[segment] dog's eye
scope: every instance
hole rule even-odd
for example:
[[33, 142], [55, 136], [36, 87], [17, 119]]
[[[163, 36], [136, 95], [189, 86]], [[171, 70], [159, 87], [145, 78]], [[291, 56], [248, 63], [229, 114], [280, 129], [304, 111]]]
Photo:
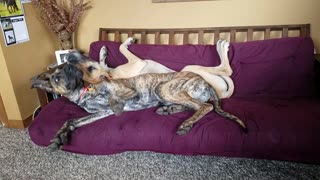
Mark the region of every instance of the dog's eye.
[[91, 72], [96, 69], [95, 67], [91, 66], [90, 66], [87, 68], [89, 72]]
[[61, 80], [59, 79], [61, 78], [57, 77], [53, 80], [57, 83]]

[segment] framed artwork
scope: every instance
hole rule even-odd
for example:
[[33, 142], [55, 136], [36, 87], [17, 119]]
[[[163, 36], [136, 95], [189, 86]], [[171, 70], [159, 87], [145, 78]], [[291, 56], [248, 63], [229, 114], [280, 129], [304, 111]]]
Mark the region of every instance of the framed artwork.
[[184, 2], [199, 1], [215, 1], [213, 0], [152, 0], [152, 3], [160, 3], [175, 2]]
[[55, 54], [57, 62], [58, 65], [62, 64], [66, 62], [65, 56], [71, 51], [69, 50], [57, 50], [59, 51], [55, 51]]

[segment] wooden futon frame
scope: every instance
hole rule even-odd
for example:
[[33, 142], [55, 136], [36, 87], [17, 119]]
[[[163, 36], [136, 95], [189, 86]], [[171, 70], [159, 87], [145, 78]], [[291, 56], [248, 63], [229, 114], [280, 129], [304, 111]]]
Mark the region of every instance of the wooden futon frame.
[[[164, 29], [128, 29], [106, 28], [99, 28], [99, 40], [103, 41], [107, 40], [112, 41], [121, 42], [127, 38], [132, 36], [137, 38], [139, 44], [167, 44], [171, 45], [190, 44], [215, 44], [220, 39], [224, 39], [230, 42], [243, 42], [257, 40], [262, 40], [286, 37], [310, 37], [310, 24], [298, 24], [294, 25], [279, 25], [257, 26], [222, 27], [194, 28], [186, 28]], [[49, 103], [52, 99], [44, 90], [37, 89], [41, 107], [42, 107]]]

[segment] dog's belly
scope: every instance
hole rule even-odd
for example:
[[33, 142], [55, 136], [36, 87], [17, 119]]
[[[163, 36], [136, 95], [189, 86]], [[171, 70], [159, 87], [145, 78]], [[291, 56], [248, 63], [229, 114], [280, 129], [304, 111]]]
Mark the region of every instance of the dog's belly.
[[[105, 112], [107, 112], [112, 111], [109, 104], [108, 99], [109, 99], [107, 94], [99, 94], [94, 97], [90, 96], [86, 97], [86, 96], [80, 101], [82, 102], [78, 102], [78, 105], [90, 113]], [[124, 107], [124, 111], [132, 111], [144, 109], [157, 106], [161, 103], [159, 101], [152, 93], [150, 94], [146, 94], [143, 98], [139, 96], [135, 98], [131, 99], [127, 101]]]
[[84, 97], [82, 101], [77, 104], [88, 112], [91, 113], [95, 113], [104, 111], [108, 111], [111, 110], [109, 104], [108, 99], [105, 95], [101, 94], [96, 95], [98, 96], [88, 98]]
[[148, 95], [143, 96], [139, 96], [128, 101], [127, 102], [124, 107], [124, 111], [132, 111], [144, 109], [152, 107], [155, 107], [160, 105], [160, 101], [154, 96], [150, 94], [150, 96]]

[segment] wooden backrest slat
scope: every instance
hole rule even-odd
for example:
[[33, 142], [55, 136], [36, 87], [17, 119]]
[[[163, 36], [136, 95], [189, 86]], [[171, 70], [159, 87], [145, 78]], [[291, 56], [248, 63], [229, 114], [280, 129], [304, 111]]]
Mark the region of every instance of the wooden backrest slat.
[[214, 44], [216, 44], [220, 38], [220, 31], [218, 30], [214, 30]]
[[249, 28], [247, 32], [247, 41], [252, 41], [253, 39], [253, 29], [251, 28]]
[[198, 31], [198, 44], [203, 44], [204, 35], [204, 31], [203, 30], [199, 30], [201, 31]]
[[288, 37], [288, 27], [284, 27], [282, 30], [282, 37]]
[[136, 34], [141, 35], [139, 42], [144, 43], [150, 43], [153, 41], [148, 41], [148, 34], [155, 35], [155, 39], [154, 44], [160, 44], [162, 40], [161, 35], [163, 34], [167, 35], [163, 40], [168, 42], [168, 44], [176, 44], [175, 39], [181, 39], [181, 36], [175, 36], [178, 35], [182, 35], [182, 44], [189, 44], [189, 34], [198, 34], [198, 40], [197, 44], [202, 44], [207, 41], [205, 38], [213, 36], [205, 36], [205, 34], [214, 34], [213, 42], [210, 42], [210, 44], [215, 44], [219, 39], [221, 33], [225, 33], [230, 34], [230, 41], [233, 42], [237, 41], [237, 33], [247, 32], [247, 38], [241, 41], [249, 41], [253, 40], [254, 33], [259, 32], [264, 32], [264, 39], [274, 38], [270, 35], [275, 31], [282, 31], [282, 37], [288, 37], [291, 31], [299, 31], [299, 35], [303, 37], [310, 37], [310, 24], [297, 24], [295, 25], [279, 25], [257, 26], [250, 26], [228, 27], [218, 27], [196, 28], [185, 28], [163, 29], [127, 29], [105, 28], [100, 28], [99, 33], [99, 40], [108, 40], [112, 33], [114, 36], [114, 41], [120, 42], [122, 35], [127, 34], [128, 36], [132, 36]]
[[142, 33], [141, 31], [141, 44], [145, 44], [147, 42], [146, 33], [144, 30]]
[[233, 28], [230, 32], [230, 42], [236, 42], [236, 30], [234, 29]]
[[99, 36], [99, 40], [108, 40], [107, 33], [107, 31], [103, 31], [101, 32], [100, 32]]
[[116, 42], [120, 42], [120, 32], [119, 31], [115, 31], [114, 36], [114, 41]]
[[310, 35], [310, 24], [308, 24], [305, 26], [300, 28], [300, 36], [303, 37], [309, 37]]
[[183, 35], [183, 44], [189, 44], [189, 33], [188, 32], [184, 32]]
[[302, 27], [300, 32], [300, 36], [303, 37], [307, 36], [306, 35], [306, 28], [304, 27]]
[[306, 28], [306, 32], [305, 30], [306, 34], [305, 37], [310, 37], [310, 24], [306, 24], [305, 26]]
[[267, 28], [266, 30], [265, 28], [264, 37], [265, 40], [270, 39], [270, 32], [271, 32], [270, 28]]
[[175, 44], [174, 35], [175, 35], [174, 31], [170, 31], [169, 34], [169, 45], [174, 45]]
[[160, 32], [158, 31], [156, 32], [155, 33], [155, 44], [161, 44], [160, 39]]

